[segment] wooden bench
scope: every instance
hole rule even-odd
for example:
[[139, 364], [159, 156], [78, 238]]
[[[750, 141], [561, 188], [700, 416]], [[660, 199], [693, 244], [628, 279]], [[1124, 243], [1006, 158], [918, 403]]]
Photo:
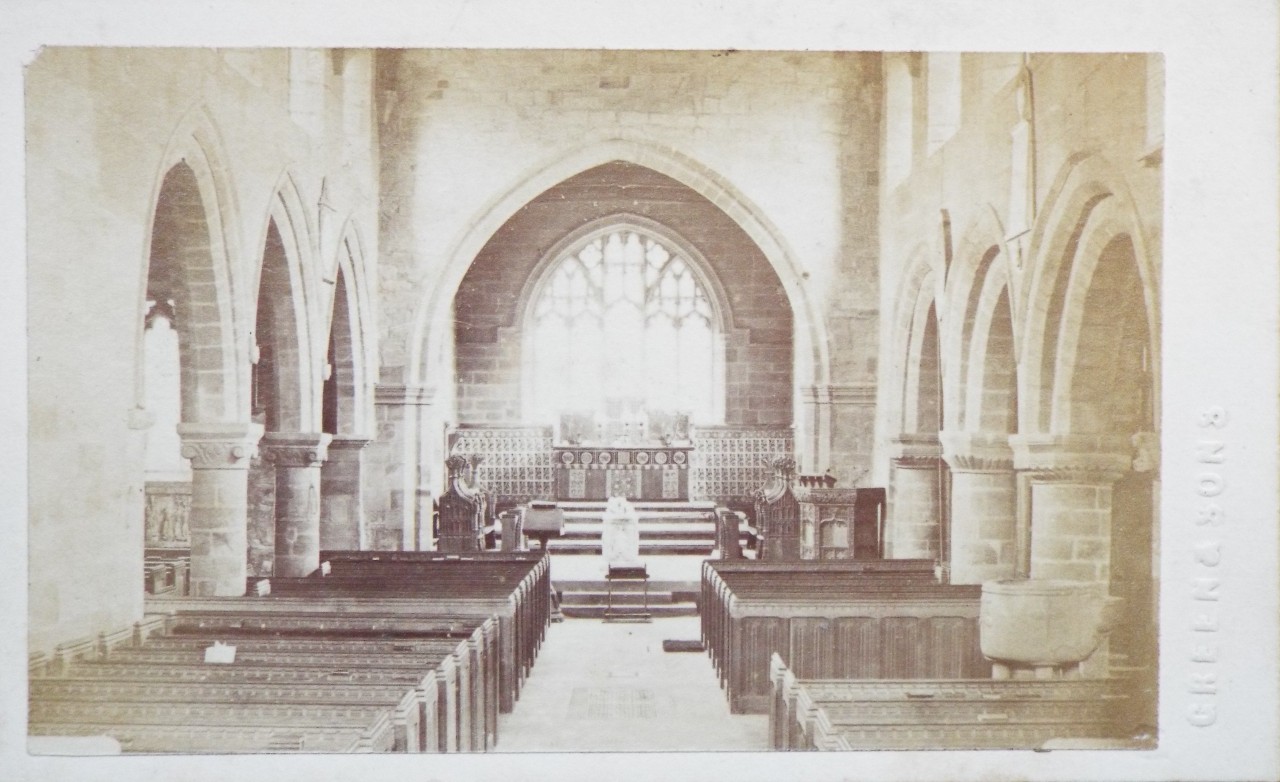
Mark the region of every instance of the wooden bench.
[[54, 724], [30, 724], [28, 733], [33, 736], [94, 736], [108, 733], [119, 742], [124, 752], [145, 753], [183, 752], [193, 754], [269, 753], [290, 752], [365, 753], [389, 751], [392, 744], [392, 728], [388, 718], [384, 715], [368, 728], [314, 726], [302, 731], [287, 727], [256, 727], [192, 724], [122, 724], [106, 726], [99, 724], [73, 721]]
[[[549, 559], [524, 552], [456, 556], [411, 552], [327, 552], [336, 563], [337, 576], [275, 580], [276, 594], [239, 598], [148, 597], [147, 610], [159, 611], [128, 631], [62, 646], [50, 655], [31, 656], [31, 735], [113, 735], [127, 751], [483, 751], [496, 746], [499, 710], [509, 711], [532, 664], [550, 618]], [[233, 664], [205, 664], [204, 649], [217, 641], [237, 647]]]
[[[357, 720], [365, 715], [349, 708], [368, 704], [390, 712], [394, 735], [390, 746], [372, 742], [373, 751], [435, 751], [484, 750], [496, 743], [497, 717], [496, 657], [497, 642], [495, 621], [470, 619], [464, 627], [456, 616], [427, 622], [429, 631], [451, 630], [454, 637], [357, 637], [346, 627], [336, 636], [325, 636], [323, 626], [311, 627], [309, 636], [296, 626], [282, 635], [253, 625], [257, 620], [281, 618], [261, 615], [247, 622], [223, 611], [204, 618], [179, 615], [170, 620], [186, 634], [154, 638], [138, 648], [112, 648], [108, 662], [82, 663], [73, 667], [74, 677], [32, 682], [32, 722], [46, 719], [71, 725], [65, 701], [86, 700], [89, 707], [75, 723], [93, 725], [98, 733], [104, 721], [116, 730], [148, 724], [159, 714], [186, 724], [220, 724], [215, 712], [248, 708], [251, 727], [268, 727], [274, 719], [289, 717], [288, 728], [307, 734], [345, 708]], [[203, 649], [217, 639], [237, 645], [235, 664], [227, 666], [203, 664]], [[257, 731], [248, 745], [233, 747], [228, 751], [256, 751], [267, 732]], [[257, 708], [263, 704], [300, 707], [297, 719], [277, 710]], [[370, 671], [391, 673], [381, 683], [370, 682]], [[387, 617], [366, 616], [357, 618], [384, 627]], [[313, 625], [326, 625], [324, 614], [308, 614]], [[173, 703], [191, 705], [193, 712], [180, 716]], [[224, 619], [237, 632], [229, 635], [226, 627], [208, 627]], [[470, 637], [456, 637], [464, 629], [471, 629]]]
[[144, 586], [147, 593], [153, 595], [173, 594], [184, 595], [189, 593], [190, 573], [190, 558], [189, 551], [181, 549], [170, 549], [148, 548], [144, 554]]
[[794, 675], [777, 654], [771, 658], [772, 695], [770, 710], [770, 732], [772, 749], [867, 749], [890, 750], [933, 749], [1034, 749], [1060, 739], [1114, 740], [1126, 735], [1121, 724], [1128, 696], [1123, 680], [994, 680], [990, 679], [874, 680], [803, 679]]
[[[420, 664], [393, 665], [388, 663], [377, 667], [346, 665], [339, 661], [315, 665], [255, 663], [238, 663], [234, 665], [209, 665], [202, 663], [182, 663], [112, 659], [77, 663], [70, 677], [32, 680], [32, 699], [44, 696], [44, 687], [57, 686], [59, 682], [112, 682], [144, 690], [151, 684], [228, 685], [257, 692], [272, 693], [281, 685], [309, 685], [362, 691], [367, 688], [397, 687], [402, 692], [415, 691], [421, 715], [417, 742], [422, 751], [448, 751], [448, 736], [457, 734], [456, 720], [450, 716], [457, 707], [457, 664], [447, 657], [433, 670], [424, 673]], [[485, 728], [496, 738], [496, 710], [493, 725]], [[206, 751], [203, 744], [191, 746], [191, 751]], [[319, 751], [309, 745], [303, 749]], [[240, 699], [255, 697], [248, 693]], [[346, 751], [331, 748], [323, 751]]]
[[[275, 731], [285, 730], [305, 735], [314, 729], [347, 729], [369, 737], [372, 751], [403, 751], [408, 731], [395, 731], [385, 706], [360, 704], [235, 704], [223, 702], [210, 703], [137, 700], [114, 700], [109, 702], [52, 699], [32, 701], [30, 709], [30, 725], [42, 727], [38, 735], [76, 735], [80, 728], [55, 732], [51, 727], [93, 726], [92, 730], [77, 735], [110, 734], [125, 745], [129, 742], [130, 728], [136, 726], [212, 726], [234, 728], [260, 728]], [[186, 751], [190, 748], [169, 743], [167, 751]]]
[[[151, 657], [168, 653], [187, 654], [215, 640], [237, 643], [237, 662], [338, 667], [350, 670], [362, 665], [369, 655], [377, 655], [378, 665], [421, 666], [420, 654], [433, 658], [444, 652], [452, 652], [454, 662], [438, 672], [443, 703], [447, 702], [449, 728], [441, 728], [457, 735], [439, 745], [446, 750], [483, 750], [496, 744], [501, 649], [496, 619], [464, 614], [411, 615], [387, 613], [388, 600], [364, 601], [384, 613], [351, 616], [348, 612], [298, 611], [258, 611], [246, 613], [208, 610], [183, 612], [172, 619], [174, 634], [151, 644]], [[204, 642], [188, 639], [187, 634], [203, 634]], [[260, 607], [259, 599], [244, 599]]]
[[769, 659], [775, 651], [792, 662], [798, 676], [818, 678], [989, 678], [991, 665], [981, 656], [978, 638], [979, 587], [932, 584], [932, 566], [915, 560], [889, 566], [888, 561], [835, 560], [799, 563], [704, 562], [702, 586], [703, 610], [702, 633], [734, 713], [767, 713], [770, 699]]
[[[509, 714], [532, 667], [549, 626], [553, 609], [549, 557], [543, 552], [470, 552], [463, 554], [436, 552], [322, 551], [321, 560], [328, 563], [329, 576], [273, 582], [273, 588], [284, 594], [325, 595], [330, 598], [342, 595], [402, 596], [431, 601], [432, 606], [461, 610], [468, 605], [498, 615], [501, 648], [498, 698], [500, 711]], [[497, 606], [496, 601], [508, 601], [509, 605]]]

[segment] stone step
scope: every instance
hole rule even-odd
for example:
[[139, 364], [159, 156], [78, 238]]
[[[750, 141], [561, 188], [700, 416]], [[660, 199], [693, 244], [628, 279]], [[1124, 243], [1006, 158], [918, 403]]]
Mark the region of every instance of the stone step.
[[[709, 539], [689, 540], [667, 540], [653, 541], [642, 539], [640, 543], [640, 554], [653, 556], [662, 555], [696, 555], [705, 557], [710, 554], [714, 547], [714, 541]], [[548, 540], [548, 550], [555, 555], [602, 555], [602, 546], [599, 538], [589, 539], [561, 539]]]
[[[650, 603], [648, 614], [652, 617], [669, 617], [698, 616], [698, 610], [696, 605], [683, 603], [671, 604], [656, 604]], [[577, 605], [561, 607], [564, 617], [605, 619], [606, 606], [602, 605]]]
[[[696, 581], [656, 580], [649, 580], [649, 594], [661, 592], [678, 593], [684, 597], [680, 599], [694, 600], [700, 591], [700, 584]], [[570, 581], [553, 579], [553, 588], [561, 593], [578, 592], [607, 592], [610, 584], [602, 575], [599, 579]], [[643, 582], [618, 580], [614, 582], [615, 592], [633, 590], [638, 592], [643, 590]]]
[[[641, 513], [653, 511], [660, 512], [692, 512], [713, 513], [716, 506], [715, 502], [705, 501], [636, 501], [631, 503], [632, 507]], [[603, 513], [607, 507], [607, 503], [600, 501], [574, 501], [558, 501], [556, 505], [567, 513], [576, 512], [588, 512]]]
[[[708, 529], [693, 525], [663, 526], [658, 527], [641, 525], [639, 529], [640, 540], [661, 540], [680, 539], [713, 540], [715, 533], [714, 528]], [[566, 523], [561, 539], [592, 539], [599, 540], [602, 535], [602, 526], [578, 525]]]
[[[582, 606], [607, 605], [611, 602], [609, 592], [564, 591], [561, 600], [561, 608]], [[640, 606], [645, 604], [645, 594], [641, 591], [615, 591], [612, 595], [612, 605]], [[649, 606], [668, 605], [689, 601], [677, 600], [672, 592], [658, 592], [650, 591], [647, 600]]]

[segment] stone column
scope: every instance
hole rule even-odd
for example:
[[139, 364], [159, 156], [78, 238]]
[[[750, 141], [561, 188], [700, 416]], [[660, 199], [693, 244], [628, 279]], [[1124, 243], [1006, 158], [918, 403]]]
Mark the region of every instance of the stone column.
[[275, 557], [273, 574], [282, 577], [308, 576], [319, 567], [320, 535], [320, 496], [321, 470], [332, 435], [324, 433], [282, 433], [270, 432], [265, 435], [262, 446], [264, 458], [275, 465]]
[[364, 548], [365, 530], [364, 525], [362, 451], [372, 441], [365, 437], [341, 435], [334, 436], [328, 447], [328, 458], [321, 470], [321, 491], [320, 550], [360, 550]]
[[[391, 385], [378, 384], [375, 388], [375, 408], [378, 430], [376, 440], [367, 448], [362, 457], [371, 478], [365, 498], [366, 520], [369, 534], [367, 548], [390, 550], [401, 549], [408, 550], [430, 547], [430, 496], [426, 500], [425, 517], [419, 499], [419, 448], [430, 445], [421, 442], [422, 408], [430, 405], [435, 389], [421, 386]], [[418, 533], [420, 524], [428, 527], [424, 534]]]
[[1131, 468], [1132, 453], [1128, 438], [1103, 435], [1054, 435], [1032, 434], [1010, 436], [1015, 468], [1027, 474], [1030, 496], [1030, 577], [1037, 579], [1063, 579], [1108, 584], [1110, 579], [1112, 486]]
[[1014, 577], [1017, 569], [1017, 539], [1016, 486], [1012, 451], [1008, 444], [1008, 435], [987, 435], [945, 431], [940, 435], [944, 457], [951, 469], [951, 583], [979, 585], [982, 581]]
[[247, 482], [249, 463], [262, 432], [260, 424], [245, 423], [179, 423], [178, 430], [182, 443], [182, 457], [190, 459], [192, 468], [192, 497], [188, 520], [191, 543], [191, 592], [193, 596], [244, 596], [246, 588], [247, 568]]
[[924, 558], [933, 560], [939, 555], [941, 510], [939, 486], [939, 473], [941, 448], [935, 435], [904, 435], [893, 440], [892, 449], [889, 508], [885, 534], [886, 538], [886, 557], [894, 559]]

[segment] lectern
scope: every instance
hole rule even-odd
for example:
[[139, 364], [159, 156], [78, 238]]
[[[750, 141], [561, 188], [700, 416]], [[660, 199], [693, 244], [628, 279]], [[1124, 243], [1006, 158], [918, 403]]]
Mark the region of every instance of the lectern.
[[548, 538], [563, 536], [564, 518], [564, 512], [554, 502], [538, 501], [533, 501], [524, 515], [523, 524], [524, 535], [535, 538], [539, 541], [541, 550], [546, 550]]

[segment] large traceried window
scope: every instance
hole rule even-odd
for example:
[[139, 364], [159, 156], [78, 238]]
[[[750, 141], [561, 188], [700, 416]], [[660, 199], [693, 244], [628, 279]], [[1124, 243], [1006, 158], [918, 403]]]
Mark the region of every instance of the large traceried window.
[[527, 414], [535, 420], [553, 422], [563, 413], [589, 413], [608, 421], [637, 417], [645, 411], [684, 412], [700, 423], [720, 423], [723, 419], [723, 353], [719, 317], [691, 253], [653, 231], [629, 223], [597, 230], [572, 243], [552, 261], [535, 291], [526, 327]]

